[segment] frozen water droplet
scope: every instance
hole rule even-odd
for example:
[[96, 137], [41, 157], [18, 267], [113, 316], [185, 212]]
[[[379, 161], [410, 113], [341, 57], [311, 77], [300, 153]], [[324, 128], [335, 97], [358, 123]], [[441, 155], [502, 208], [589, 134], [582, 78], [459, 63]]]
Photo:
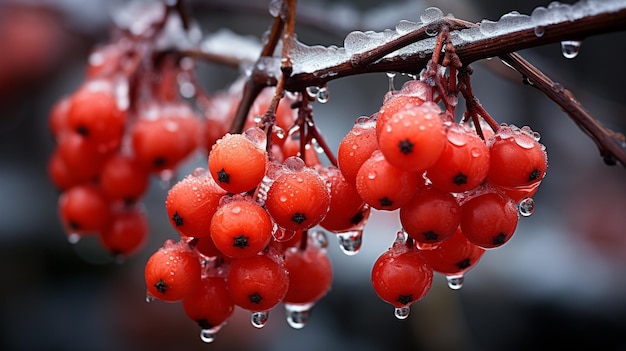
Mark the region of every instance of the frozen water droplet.
[[417, 29], [418, 28], [418, 24], [414, 22], [405, 20], [400, 20], [396, 25], [396, 31], [399, 35], [403, 35], [407, 33], [411, 32]]
[[203, 167], [199, 167], [195, 169], [194, 169], [191, 174], [194, 177], [200, 177], [206, 175], [207, 172], [206, 169], [202, 168]]
[[174, 176], [174, 172], [171, 170], [167, 169], [162, 171], [158, 174], [159, 182], [159, 186], [160, 186], [164, 189], [169, 189], [171, 186], [172, 181]]
[[325, 232], [321, 230], [314, 230], [316, 231], [309, 232], [309, 234], [313, 239], [316, 244], [321, 248], [326, 249], [328, 246], [328, 240], [327, 236]]
[[287, 201], [288, 199], [285, 195], [281, 195], [279, 198], [280, 202], [284, 202], [283, 203]]
[[394, 314], [397, 319], [403, 320], [407, 318], [409, 318], [408, 317], [410, 313], [410, 307], [408, 306], [403, 306], [405, 307], [395, 308]]
[[316, 98], [319, 90], [319, 88], [315, 86], [310, 86], [306, 88], [307, 95], [312, 98]]
[[259, 328], [263, 328], [266, 324], [269, 316], [269, 312], [267, 311], [262, 311], [260, 312], [252, 312], [251, 315], [251, 323], [254, 327]]
[[428, 25], [425, 31], [425, 33], [429, 36], [434, 36], [438, 35], [438, 30], [436, 26], [432, 25]]
[[401, 245], [405, 244], [408, 239], [408, 233], [405, 232], [407, 231], [401, 230], [396, 233], [396, 237], [394, 241], [394, 245]]
[[564, 57], [570, 59], [576, 58], [579, 53], [581, 45], [581, 41], [573, 41], [569, 40], [571, 41], [562, 41], [561, 44], [561, 51]]
[[234, 214], [239, 214], [241, 212], [241, 208], [240, 206], [236, 206], [232, 208], [231, 211]]
[[73, 245], [77, 244], [80, 240], [81, 239], [81, 235], [77, 233], [69, 233], [67, 237], [68, 242]]
[[275, 229], [272, 234], [275, 240], [279, 242], [283, 242], [287, 241], [291, 239], [295, 236], [296, 232], [292, 230], [287, 230], [283, 228], [276, 226]]
[[367, 176], [368, 179], [373, 180], [376, 178], [377, 174], [376, 172], [372, 171], [373, 172], [369, 172]]
[[428, 7], [430, 8], [426, 8], [420, 16], [420, 20], [425, 24], [430, 23], [443, 18], [444, 14], [442, 10], [436, 7]]
[[391, 92], [395, 91], [394, 82], [394, 78], [396, 75], [396, 73], [394, 72], [387, 72], [386, 74], [388, 78], [389, 86], [389, 91]]
[[447, 137], [450, 143], [454, 145], [459, 147], [464, 146], [467, 142], [467, 136], [463, 134], [463, 133], [459, 131], [455, 131], [451, 129], [447, 132]]
[[291, 304], [287, 303], [283, 306], [285, 307], [286, 319], [288, 323], [292, 328], [296, 329], [300, 329], [304, 327], [308, 321], [310, 313], [310, 310], [313, 304]]
[[156, 298], [150, 295], [146, 295], [145, 301], [148, 303], [150, 303], [154, 301], [155, 299]]
[[320, 103], [327, 103], [329, 100], [330, 95], [328, 89], [325, 87], [320, 87], [316, 95], [316, 100]]
[[451, 276], [446, 276], [447, 281], [450, 289], [456, 290], [460, 289], [463, 285], [464, 280], [464, 276], [462, 275], [449, 275]]
[[267, 136], [265, 132], [261, 129], [256, 127], [254, 127], [247, 129], [244, 133], [245, 137], [249, 140], [253, 142], [259, 149], [265, 150], [267, 141]]
[[527, 217], [533, 214], [535, 205], [533, 199], [528, 197], [520, 201], [518, 205], [518, 209], [521, 216]]
[[268, 6], [269, 13], [274, 17], [278, 17], [280, 14], [283, 1], [281, 0], [271, 0]]
[[537, 37], [542, 37], [544, 35], [545, 31], [545, 27], [540, 25], [538, 25], [534, 27], [534, 32]]
[[219, 326], [214, 328], [208, 329], [202, 329], [200, 333], [200, 337], [203, 342], [207, 343], [211, 343], [215, 340], [215, 336], [221, 327], [222, 326]]
[[357, 254], [361, 247], [363, 230], [353, 230], [355, 231], [350, 231], [339, 233], [337, 233], [337, 237], [341, 248], [344, 254], [351, 256]]

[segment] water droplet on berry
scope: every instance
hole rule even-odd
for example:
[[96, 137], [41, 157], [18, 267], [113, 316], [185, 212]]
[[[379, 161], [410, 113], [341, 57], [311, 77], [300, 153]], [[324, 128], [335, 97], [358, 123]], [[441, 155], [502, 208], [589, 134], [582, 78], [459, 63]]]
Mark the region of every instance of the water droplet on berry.
[[368, 179], [373, 180], [377, 177], [377, 173], [375, 172], [369, 172], [367, 176]]
[[444, 17], [443, 11], [440, 9], [436, 7], [429, 7], [424, 10], [420, 16], [420, 19], [424, 24], [433, 22], [434, 21], [441, 19]]
[[267, 141], [267, 136], [265, 132], [261, 129], [256, 127], [254, 127], [247, 129], [244, 133], [245, 137], [249, 140], [253, 142], [259, 149], [265, 150]]
[[206, 169], [202, 168], [203, 167], [199, 167], [195, 169], [194, 169], [191, 174], [194, 177], [199, 177], [203, 176], [207, 173]]
[[200, 333], [200, 337], [203, 342], [208, 343], [212, 343], [215, 339], [217, 332], [221, 329], [221, 325], [218, 326], [213, 328], [207, 329], [202, 329]]
[[279, 242], [283, 242], [287, 241], [291, 239], [295, 236], [296, 232], [292, 230], [287, 230], [283, 228], [276, 226], [276, 227], [272, 234], [275, 240]]
[[521, 216], [527, 217], [533, 214], [535, 205], [533, 199], [528, 197], [520, 201], [518, 205], [518, 210]]
[[239, 214], [241, 212], [241, 208], [240, 206], [236, 206], [232, 208], [231, 211], [234, 214]]
[[349, 231], [337, 233], [337, 237], [341, 248], [344, 254], [351, 256], [357, 254], [361, 247], [362, 241], [363, 230], [355, 230], [353, 231]]
[[409, 306], [405, 306], [403, 307], [395, 308], [394, 314], [397, 319], [403, 320], [407, 318], [409, 318], [408, 317], [410, 313], [410, 308]]
[[146, 295], [145, 301], [148, 303], [150, 303], [154, 301], [155, 301], [155, 297], [154, 297], [150, 295]]
[[288, 323], [292, 328], [296, 329], [300, 329], [304, 327], [308, 321], [311, 308], [313, 304], [312, 303], [306, 304], [293, 304], [285, 303], [284, 308], [285, 306], [286, 319]]
[[269, 312], [267, 311], [263, 311], [259, 312], [252, 312], [251, 314], [251, 318], [250, 320], [252, 325], [257, 328], [263, 328], [266, 324], [269, 316]]
[[472, 148], [470, 152], [472, 157], [474, 157], [475, 158], [480, 156], [481, 154], [481, 150], [478, 148]]
[[162, 171], [158, 174], [159, 182], [159, 186], [163, 188], [164, 189], [169, 189], [171, 186], [172, 181], [174, 177], [174, 172], [171, 170], [167, 169]]
[[67, 237], [68, 242], [73, 245], [77, 244], [80, 240], [81, 239], [81, 235], [77, 233], [69, 233]]
[[460, 289], [463, 285], [464, 280], [464, 276], [462, 275], [448, 275], [450, 276], [446, 276], [447, 281], [450, 289], [456, 290]]
[[448, 137], [449, 142], [456, 146], [460, 146], [458, 147], [464, 146], [467, 142], [467, 136], [460, 132], [449, 130], [447, 134], [447, 139]]
[[568, 41], [562, 41], [561, 44], [561, 51], [564, 57], [570, 59], [576, 58], [579, 53], [582, 41], [574, 41], [570, 40]]

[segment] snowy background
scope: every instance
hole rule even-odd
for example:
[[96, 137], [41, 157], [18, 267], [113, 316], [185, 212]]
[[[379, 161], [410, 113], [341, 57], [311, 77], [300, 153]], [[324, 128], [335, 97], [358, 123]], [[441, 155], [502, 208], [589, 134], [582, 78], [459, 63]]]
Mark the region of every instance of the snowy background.
[[[389, 246], [399, 225], [396, 213], [374, 212], [366, 228], [362, 250], [354, 257], [345, 256], [333, 240], [329, 248], [335, 276], [331, 292], [315, 306], [309, 324], [302, 330], [291, 330], [285, 321], [280, 306], [271, 311], [268, 325], [260, 331], [250, 326], [248, 313], [239, 309], [210, 346], [200, 342], [198, 326], [186, 319], [180, 304], [146, 303], [143, 269], [146, 259], [168, 238], [177, 238], [168, 223], [163, 204], [167, 192], [155, 178], [144, 201], [150, 215], [151, 239], [142, 253], [119, 265], [99, 250], [97, 242], [85, 240], [71, 247], [58, 221], [56, 205], [58, 194], [46, 176], [46, 162], [54, 146], [47, 128], [48, 109], [57, 99], [73, 91], [81, 81], [90, 47], [107, 39], [111, 14], [123, 1], [92, 0], [0, 1], [0, 268], [0, 350], [339, 350], [523, 350], [540, 348], [626, 350], [626, 251], [626, 173], [623, 167], [605, 167], [594, 145], [560, 109], [539, 92], [521, 83], [521, 78], [495, 58], [474, 64], [473, 82], [476, 95], [487, 110], [499, 121], [530, 126], [541, 134], [549, 156], [548, 173], [535, 197], [536, 211], [530, 218], [521, 218], [515, 236], [504, 247], [487, 252], [479, 264], [467, 274], [462, 290], [451, 291], [439, 275], [430, 293], [412, 308], [411, 316], [405, 322], [394, 319], [393, 308], [377, 298], [368, 280], [374, 259]], [[344, 1], [300, 0], [299, 5], [304, 16], [297, 23], [298, 39], [303, 43], [341, 46], [349, 31], [393, 29], [399, 20], [419, 21], [421, 10], [432, 5], [467, 21], [494, 20], [513, 9], [529, 15], [536, 6], [549, 4], [535, 0], [495, 1], [486, 0]], [[602, 123], [617, 131], [626, 132], [626, 114], [623, 59], [626, 55], [626, 32], [586, 38], [576, 59], [566, 59], [557, 43], [521, 52], [532, 63], [573, 92]], [[340, 79], [329, 83], [330, 101], [313, 105], [316, 122], [334, 149], [356, 117], [376, 112], [388, 87], [388, 77], [381, 73]], [[205, 35], [226, 27], [239, 35], [259, 37], [272, 23], [265, 1], [204, 1], [193, 11]], [[207, 91], [216, 92], [238, 76], [236, 71], [205, 63], [198, 68]], [[205, 161], [198, 158], [189, 161], [180, 176]], [[395, 84], [398, 88], [407, 77], [396, 76]]]

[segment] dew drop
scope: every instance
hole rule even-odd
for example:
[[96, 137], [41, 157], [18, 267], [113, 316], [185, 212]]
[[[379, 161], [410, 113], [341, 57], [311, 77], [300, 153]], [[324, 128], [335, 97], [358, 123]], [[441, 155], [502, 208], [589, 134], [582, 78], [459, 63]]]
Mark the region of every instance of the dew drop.
[[285, 195], [281, 195], [279, 198], [280, 202], [284, 202], [283, 203], [287, 201], [288, 199]]
[[521, 216], [526, 217], [528, 217], [534, 213], [535, 203], [534, 205], [534, 200], [528, 197], [521, 200], [518, 205], [518, 210]]
[[429, 7], [424, 10], [420, 16], [420, 21], [424, 23], [425, 24], [430, 23], [443, 18], [444, 14], [442, 10], [436, 7]]
[[394, 72], [387, 72], [386, 74], [388, 78], [389, 87], [389, 91], [391, 92], [395, 91], [394, 80], [396, 73]]
[[450, 276], [446, 276], [447, 281], [450, 289], [456, 290], [460, 289], [463, 285], [464, 280], [464, 276], [462, 275], [448, 275]]
[[306, 88], [307, 95], [312, 98], [316, 98], [319, 90], [319, 88], [315, 86], [310, 86]]
[[344, 254], [351, 256], [357, 254], [361, 247], [362, 241], [363, 230], [356, 230], [352, 231], [348, 231], [340, 233], [337, 233], [337, 237], [341, 248]]
[[369, 180], [373, 180], [377, 177], [377, 173], [375, 172], [369, 172], [367, 176], [367, 177]]
[[562, 41], [561, 44], [561, 51], [564, 57], [570, 59], [576, 58], [579, 53], [581, 45], [581, 41], [573, 41], [569, 40], [571, 41]]
[[316, 95], [316, 101], [323, 104], [328, 102], [329, 100], [330, 95], [328, 89], [325, 87], [320, 87]]
[[478, 148], [472, 148], [470, 152], [472, 157], [476, 158], [480, 156], [481, 154], [481, 150]]
[[252, 325], [257, 328], [263, 328], [266, 324], [269, 316], [269, 312], [267, 311], [262, 311], [260, 312], [252, 312], [251, 315], [250, 320]]
[[150, 295], [146, 295], [145, 301], [148, 303], [150, 303], [154, 301], [155, 301], [155, 297], [154, 297]]
[[239, 214], [241, 212], [241, 208], [240, 206], [236, 206], [232, 208], [231, 211], [234, 214]]
[[194, 177], [199, 177], [203, 176], [207, 173], [206, 169], [202, 168], [203, 167], [199, 167], [195, 169], [194, 169], [191, 174]]
[[290, 326], [295, 329], [300, 329], [304, 327], [308, 321], [310, 313], [310, 310], [313, 304], [312, 303], [306, 304], [291, 304], [287, 303], [283, 306], [285, 307], [286, 319], [289, 325]]
[[208, 343], [212, 343], [215, 339], [216, 334], [222, 326], [219, 326], [214, 328], [208, 329], [202, 329], [200, 332], [200, 337], [203, 342]]
[[545, 33], [545, 27], [540, 25], [538, 25], [534, 27], [534, 33], [536, 36], [537, 37], [542, 37]]
[[68, 242], [73, 245], [77, 244], [80, 240], [81, 239], [81, 235], [77, 233], [69, 233], [67, 237]]
[[409, 306], [405, 306], [403, 307], [395, 308], [394, 314], [397, 319], [402, 320], [407, 319], [410, 313], [410, 308]]

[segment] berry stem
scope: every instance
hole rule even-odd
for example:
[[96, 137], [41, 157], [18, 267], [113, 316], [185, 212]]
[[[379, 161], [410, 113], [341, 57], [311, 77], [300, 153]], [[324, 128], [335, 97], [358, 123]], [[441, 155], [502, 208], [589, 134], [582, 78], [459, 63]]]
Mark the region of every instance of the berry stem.
[[470, 77], [472, 70], [469, 66], [467, 66], [459, 70], [459, 89], [466, 101], [466, 113], [463, 120], [467, 121], [470, 117], [474, 122], [477, 132], [480, 136], [483, 132], [480, 128], [480, 120], [477, 118], [481, 117], [491, 127], [494, 132], [500, 129], [498, 122], [486, 111], [474, 94], [471, 84]]

